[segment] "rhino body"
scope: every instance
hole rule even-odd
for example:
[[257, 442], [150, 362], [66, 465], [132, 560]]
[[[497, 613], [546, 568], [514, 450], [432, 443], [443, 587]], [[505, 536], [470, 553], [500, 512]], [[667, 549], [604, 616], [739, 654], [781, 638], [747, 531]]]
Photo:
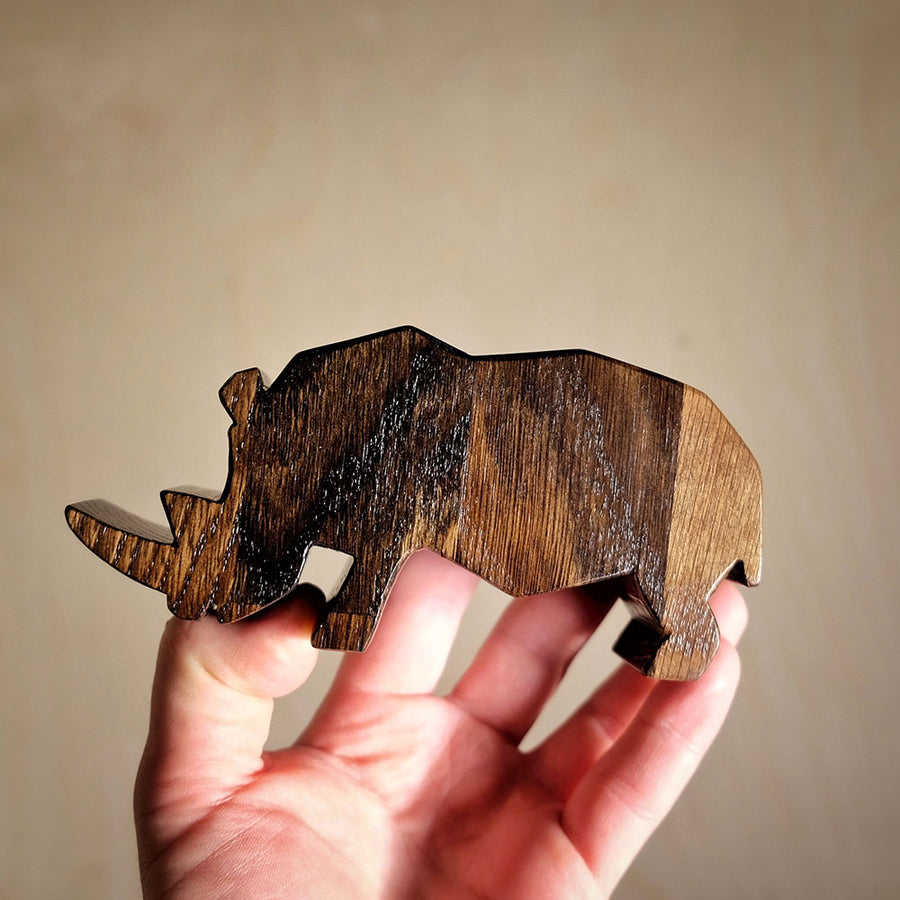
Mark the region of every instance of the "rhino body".
[[223, 623], [242, 619], [292, 592], [300, 581], [307, 554], [314, 545], [340, 550], [356, 560], [336, 597], [325, 606], [313, 639], [317, 647], [364, 650], [373, 635], [393, 579], [407, 556], [420, 548], [433, 549], [512, 595], [527, 595], [617, 578], [633, 616], [615, 649], [647, 675], [676, 679], [696, 678], [706, 667], [718, 648], [718, 631], [707, 601], [714, 587], [726, 575], [751, 586], [759, 581], [761, 561], [761, 482], [757, 463], [726, 419], [704, 394], [678, 382], [593, 353], [573, 350], [531, 355], [471, 357], [411, 327], [299, 353], [269, 388], [257, 368], [236, 373], [219, 392], [231, 417], [229, 477], [221, 495], [189, 489], [162, 492], [169, 528], [137, 519], [105, 501], [87, 501], [67, 508], [68, 523], [89, 548], [122, 572], [166, 594], [173, 614], [195, 619], [212, 610]]

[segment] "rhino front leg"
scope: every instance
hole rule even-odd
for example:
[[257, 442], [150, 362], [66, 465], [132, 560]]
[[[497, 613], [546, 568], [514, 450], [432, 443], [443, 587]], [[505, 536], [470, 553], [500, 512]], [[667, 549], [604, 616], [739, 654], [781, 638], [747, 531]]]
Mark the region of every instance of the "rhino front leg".
[[316, 648], [361, 652], [366, 649], [373, 636], [393, 581], [394, 576], [402, 564], [394, 566], [384, 559], [376, 560], [356, 560], [336, 596], [325, 604], [312, 638], [312, 643]]
[[662, 603], [645, 594], [635, 577], [627, 580], [625, 599], [633, 618], [620, 636], [614, 648], [615, 652], [648, 677], [666, 680], [689, 681], [700, 677], [715, 656], [719, 646], [719, 631], [716, 621], [702, 590], [696, 593], [690, 591], [678, 592], [688, 598], [680, 602], [669, 598]]

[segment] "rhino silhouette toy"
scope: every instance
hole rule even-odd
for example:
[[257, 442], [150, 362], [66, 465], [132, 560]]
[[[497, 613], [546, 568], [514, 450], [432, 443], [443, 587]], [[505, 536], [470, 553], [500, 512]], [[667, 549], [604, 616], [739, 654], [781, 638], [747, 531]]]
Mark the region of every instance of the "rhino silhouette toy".
[[221, 389], [220, 397], [231, 417], [229, 474], [222, 495], [185, 488], [161, 493], [170, 526], [154, 525], [99, 499], [70, 505], [65, 512], [72, 529], [93, 552], [123, 573], [166, 594], [171, 613], [187, 619], [214, 612], [223, 623], [242, 619], [291, 593], [301, 583], [308, 550], [316, 545], [349, 553], [355, 561], [337, 595], [324, 606], [312, 641], [319, 647], [363, 651], [373, 635], [393, 579], [409, 553], [429, 547], [512, 595], [527, 595], [617, 578], [633, 618], [616, 645], [617, 652], [649, 676], [681, 680], [699, 677], [718, 649], [718, 630], [707, 598], [723, 576], [757, 585], [761, 566], [761, 483], [758, 465], [731, 425], [704, 394], [677, 382], [590, 352], [567, 351], [511, 356], [471, 357], [414, 328], [406, 327], [299, 353], [269, 388], [257, 368], [236, 373]]

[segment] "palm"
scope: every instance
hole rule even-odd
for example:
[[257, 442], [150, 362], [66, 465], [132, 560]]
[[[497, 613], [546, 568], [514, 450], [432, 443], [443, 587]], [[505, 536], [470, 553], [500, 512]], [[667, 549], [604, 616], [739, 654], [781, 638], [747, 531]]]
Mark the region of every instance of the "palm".
[[[145, 888], [149, 896], [334, 897], [474, 896], [551, 897], [605, 896], [674, 799], [724, 715], [737, 675], [725, 652], [715, 672], [696, 685], [657, 684], [623, 668], [538, 749], [526, 754], [517, 747], [574, 654], [602, 617], [606, 606], [571, 592], [514, 603], [465, 676], [446, 699], [431, 694], [454, 630], [445, 626], [460, 615], [473, 579], [424, 554], [395, 587], [379, 636], [365, 655], [349, 657], [313, 722], [294, 746], [261, 754], [258, 727], [271, 703], [243, 689], [255, 679], [280, 694], [312, 667], [267, 646], [230, 675], [248, 709], [245, 717], [227, 710], [212, 721], [178, 720], [180, 700], [170, 695], [184, 648], [163, 649], [154, 704], [154, 720], [135, 799]], [[729, 593], [719, 620], [741, 627], [740, 595]], [[694, 718], [694, 732], [679, 736], [678, 718], [705, 701], [709, 715]], [[429, 582], [433, 628], [423, 642], [421, 586]], [[277, 632], [270, 640], [284, 643], [281, 631], [296, 626], [283, 611], [261, 626]], [[204, 660], [199, 678], [213, 675], [212, 696], [229, 689], [228, 683]], [[232, 640], [235, 633], [211, 623], [213, 641]], [[409, 660], [410, 627], [416, 630], [419, 655]], [[646, 771], [650, 756], [660, 764]]]

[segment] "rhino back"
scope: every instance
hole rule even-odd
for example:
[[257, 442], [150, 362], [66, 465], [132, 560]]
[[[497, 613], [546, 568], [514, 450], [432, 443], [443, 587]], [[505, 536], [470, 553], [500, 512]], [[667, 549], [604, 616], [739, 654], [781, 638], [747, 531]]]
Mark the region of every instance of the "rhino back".
[[642, 569], [642, 577], [662, 589], [679, 432], [682, 384], [595, 354], [577, 351], [514, 359], [483, 359], [477, 363], [476, 388], [478, 403], [474, 413], [462, 516], [461, 562], [511, 594], [527, 594], [581, 584]]

